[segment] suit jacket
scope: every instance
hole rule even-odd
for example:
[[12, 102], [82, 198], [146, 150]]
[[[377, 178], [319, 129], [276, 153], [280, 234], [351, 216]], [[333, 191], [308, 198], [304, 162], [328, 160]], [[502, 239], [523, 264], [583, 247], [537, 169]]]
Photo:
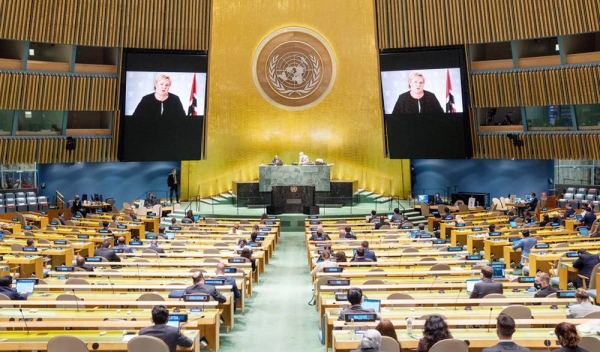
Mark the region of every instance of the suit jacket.
[[231, 285], [232, 287], [232, 291], [234, 295], [234, 303], [235, 305], [235, 300], [239, 299], [241, 296], [241, 294], [237, 286], [235, 279], [233, 278], [222, 275], [220, 275], [215, 277], [215, 279], [224, 280], [226, 285]]
[[0, 294], [3, 294], [7, 296], [12, 300], [24, 300], [28, 299], [26, 295], [22, 295], [15, 290], [17, 289], [13, 289], [9, 287], [4, 286], [0, 286]]
[[177, 346], [187, 347], [191, 347], [193, 345], [193, 341], [184, 335], [175, 327], [164, 324], [157, 324], [152, 326], [141, 329], [139, 333], [140, 336], [144, 335], [151, 336], [158, 338], [165, 342], [169, 348], [170, 352], [175, 352]]
[[598, 254], [581, 254], [578, 259], [573, 262], [573, 267], [578, 269], [580, 275], [586, 276], [586, 277], [590, 278], [593, 269], [595, 265], [600, 264], [600, 259]]
[[564, 214], [563, 217], [566, 218], [570, 217], [571, 215], [575, 214], [575, 210], [572, 208], [568, 209], [567, 209]]
[[217, 301], [220, 303], [225, 303], [226, 301], [226, 297], [225, 297], [221, 294], [219, 292], [215, 287], [211, 285], [200, 284], [196, 284], [186, 288], [186, 294], [200, 293], [204, 293], [209, 295], [211, 296], [213, 300]]
[[582, 318], [589, 313], [600, 311], [600, 306], [593, 305], [592, 303], [588, 301], [581, 302], [583, 303], [573, 305], [569, 307], [569, 314], [567, 314], [567, 318]]
[[546, 287], [541, 289], [537, 292], [535, 293], [534, 297], [537, 298], [541, 298], [546, 297], [551, 294], [554, 293], [558, 292], [557, 291], [556, 289], [550, 286], [548, 286]]
[[357, 239], [355, 234], [351, 233], [353, 232], [348, 232], [345, 234], [345, 238], [348, 239], [352, 239], [356, 240]]
[[481, 298], [487, 295], [492, 293], [496, 293], [503, 294], [503, 287], [502, 283], [493, 281], [492, 279], [484, 279], [480, 282], [476, 283], [471, 293], [470, 298]]
[[102, 257], [106, 258], [109, 262], [120, 262], [121, 260], [113, 250], [109, 248], [100, 248], [95, 250], [94, 255], [94, 256], [98, 257]]
[[77, 266], [80, 268], [84, 270], [89, 272], [93, 272], [94, 271], [94, 267], [84, 265], [82, 266]]
[[578, 346], [576, 347], [563, 347], [559, 349], [553, 350], [553, 352], [591, 352], [593, 351], [589, 351]]
[[522, 252], [521, 254], [522, 256], [526, 256], [528, 257], [532, 248], [537, 244], [537, 239], [536, 239], [532, 237], [523, 237], [519, 242], [519, 243], [513, 246], [513, 250], [514, 249], [522, 248]]
[[526, 352], [530, 352], [530, 349], [523, 347], [518, 345], [512, 341], [500, 341], [499, 343], [494, 346], [483, 349], [482, 352], [500, 352], [511, 351]]
[[375, 262], [377, 261], [377, 259], [375, 253], [373, 251], [366, 249], [365, 250], [364, 258], [369, 259], [370, 259]]
[[595, 215], [594, 211], [590, 211], [592, 212], [587, 212], [581, 220], [582, 224], [588, 228], [588, 230], [591, 229], [592, 225], [596, 219], [596, 215]]
[[169, 173], [168, 180], [167, 178], [167, 183], [169, 188], [176, 188], [176, 186], [179, 186], [180, 182], [180, 177], [179, 173], [176, 173], [177, 180], [177, 183], [175, 183], [175, 178], [172, 173]]
[[538, 202], [538, 201], [537, 197], [534, 197], [529, 204], [529, 207], [531, 211], [535, 210], [537, 206]]

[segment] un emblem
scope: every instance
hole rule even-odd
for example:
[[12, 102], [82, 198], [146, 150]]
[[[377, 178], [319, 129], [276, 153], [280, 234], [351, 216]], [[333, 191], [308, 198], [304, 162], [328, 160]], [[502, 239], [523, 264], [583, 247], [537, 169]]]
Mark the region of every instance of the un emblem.
[[335, 80], [335, 59], [332, 50], [326, 41], [317, 33], [309, 29], [298, 27], [287, 27], [273, 32], [262, 41], [255, 53], [253, 63], [253, 75], [256, 86], [263, 97], [272, 104], [286, 110], [304, 110], [316, 105], [325, 98], [331, 89]]

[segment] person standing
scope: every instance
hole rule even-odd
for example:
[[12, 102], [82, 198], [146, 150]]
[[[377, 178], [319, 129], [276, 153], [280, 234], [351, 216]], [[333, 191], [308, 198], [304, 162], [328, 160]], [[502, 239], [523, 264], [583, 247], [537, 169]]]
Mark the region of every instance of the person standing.
[[178, 204], [179, 202], [179, 193], [180, 177], [177, 171], [174, 167], [168, 177], [167, 183], [169, 188], [169, 192], [170, 202], [173, 203], [173, 193], [175, 193], [176, 201]]

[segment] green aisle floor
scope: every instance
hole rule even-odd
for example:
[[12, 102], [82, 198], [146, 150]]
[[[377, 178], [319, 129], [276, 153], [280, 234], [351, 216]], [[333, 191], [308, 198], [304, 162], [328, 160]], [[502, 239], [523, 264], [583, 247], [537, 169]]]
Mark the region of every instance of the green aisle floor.
[[248, 300], [245, 315], [237, 314], [234, 329], [228, 333], [222, 331], [220, 341], [222, 352], [260, 351], [283, 351], [287, 352], [302, 351], [317, 351], [325, 348], [318, 340], [317, 313], [313, 307], [307, 304], [312, 295], [311, 279], [308, 270], [304, 240], [301, 232], [286, 232], [281, 234], [281, 240], [265, 273], [261, 278], [260, 284], [253, 287], [254, 292], [253, 297]]

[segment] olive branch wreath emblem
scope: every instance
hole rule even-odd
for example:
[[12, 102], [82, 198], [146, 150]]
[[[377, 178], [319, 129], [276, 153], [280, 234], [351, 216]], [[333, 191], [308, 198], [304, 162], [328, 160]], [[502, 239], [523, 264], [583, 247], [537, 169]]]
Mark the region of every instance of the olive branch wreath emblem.
[[315, 55], [309, 55], [309, 58], [313, 66], [313, 76], [309, 82], [301, 89], [286, 89], [279, 80], [276, 74], [276, 64], [279, 58], [279, 55], [275, 55], [271, 60], [269, 64], [269, 72], [268, 77], [274, 89], [278, 91], [281, 95], [282, 94], [290, 96], [295, 93], [296, 94], [301, 95], [310, 93], [317, 85], [319, 83], [321, 76], [321, 71], [319, 62]]

